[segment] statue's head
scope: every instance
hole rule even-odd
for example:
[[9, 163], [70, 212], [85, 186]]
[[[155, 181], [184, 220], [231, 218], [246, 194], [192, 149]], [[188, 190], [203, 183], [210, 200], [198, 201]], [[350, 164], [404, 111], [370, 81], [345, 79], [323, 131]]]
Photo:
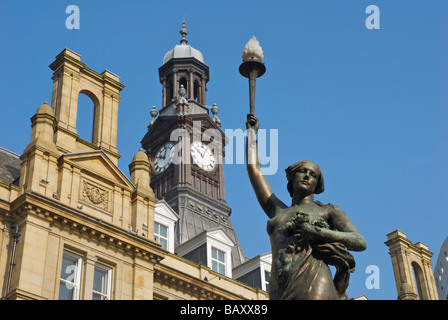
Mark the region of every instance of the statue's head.
[[304, 166], [311, 167], [315, 173], [317, 182], [314, 189], [313, 194], [319, 194], [323, 192], [325, 187], [324, 186], [324, 181], [322, 173], [320, 167], [315, 163], [311, 161], [307, 160], [302, 160], [298, 162], [291, 165], [285, 170], [288, 182], [287, 189], [292, 198], [294, 191], [294, 180], [296, 177], [296, 173], [304, 167]]

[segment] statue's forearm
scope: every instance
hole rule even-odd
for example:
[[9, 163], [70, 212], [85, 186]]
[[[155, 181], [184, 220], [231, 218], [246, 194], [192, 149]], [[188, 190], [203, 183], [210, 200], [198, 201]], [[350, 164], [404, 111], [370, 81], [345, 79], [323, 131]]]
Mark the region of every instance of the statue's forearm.
[[260, 179], [262, 175], [261, 170], [261, 165], [259, 159], [257, 147], [256, 135], [254, 129], [248, 129], [247, 132], [246, 153], [247, 165], [247, 169], [250, 181], [256, 193], [258, 188], [260, 187]]
[[321, 228], [318, 232], [318, 240], [324, 242], [339, 242], [345, 245], [348, 250], [357, 251], [362, 251], [366, 249], [366, 244], [364, 238], [357, 232], [347, 232]]
[[260, 170], [261, 166], [258, 153], [256, 135], [255, 131], [252, 129], [248, 129], [247, 132], [246, 154], [247, 162], [247, 166], [248, 170], [251, 169], [251, 171], [256, 171]]
[[258, 201], [265, 212], [268, 216], [270, 215], [268, 203], [267, 203], [273, 192], [268, 182], [262, 172], [258, 154], [256, 136], [254, 129], [248, 129], [247, 132], [246, 153], [247, 163], [247, 169], [250, 181]]

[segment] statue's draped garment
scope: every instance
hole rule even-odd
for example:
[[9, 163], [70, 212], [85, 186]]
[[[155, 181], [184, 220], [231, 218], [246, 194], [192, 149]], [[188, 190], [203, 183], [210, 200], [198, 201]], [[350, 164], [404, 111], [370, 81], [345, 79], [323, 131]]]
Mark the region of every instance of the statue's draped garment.
[[[310, 221], [310, 217], [305, 213], [301, 212], [297, 212], [296, 216], [289, 219], [285, 224], [281, 231], [285, 236], [288, 245], [284, 248], [280, 249], [273, 253], [273, 260], [270, 280], [269, 291], [270, 299], [275, 300], [306, 300], [345, 299], [349, 280], [350, 273], [354, 271], [355, 263], [353, 256], [349, 253], [345, 246], [338, 242], [324, 243], [309, 243], [299, 235], [300, 225], [305, 222], [308, 222], [315, 226], [323, 228], [329, 228], [328, 223], [322, 219], [318, 219], [314, 221]], [[327, 265], [332, 265], [336, 267], [335, 275], [333, 280], [330, 269]], [[270, 232], [269, 223], [268, 221], [268, 233]]]

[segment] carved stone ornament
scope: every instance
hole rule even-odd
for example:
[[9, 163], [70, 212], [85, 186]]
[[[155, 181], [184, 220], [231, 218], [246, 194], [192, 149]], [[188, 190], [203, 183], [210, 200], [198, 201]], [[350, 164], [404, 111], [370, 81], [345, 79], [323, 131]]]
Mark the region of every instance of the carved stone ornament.
[[109, 192], [91, 184], [85, 181], [83, 182], [82, 193], [82, 200], [88, 203], [90, 203], [99, 208], [104, 210], [108, 210], [109, 194]]

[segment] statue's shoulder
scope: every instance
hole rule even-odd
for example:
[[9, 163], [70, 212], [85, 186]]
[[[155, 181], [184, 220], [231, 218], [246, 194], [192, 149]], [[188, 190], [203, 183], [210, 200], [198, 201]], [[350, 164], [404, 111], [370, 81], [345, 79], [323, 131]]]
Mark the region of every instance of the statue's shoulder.
[[338, 206], [331, 203], [329, 203], [325, 204], [317, 200], [313, 202], [315, 203], [315, 204], [321, 207], [325, 207], [331, 210], [341, 210]]
[[329, 203], [325, 204], [317, 200], [313, 202], [315, 203], [315, 204], [321, 207], [330, 207], [334, 208], [335, 206], [333, 204]]

